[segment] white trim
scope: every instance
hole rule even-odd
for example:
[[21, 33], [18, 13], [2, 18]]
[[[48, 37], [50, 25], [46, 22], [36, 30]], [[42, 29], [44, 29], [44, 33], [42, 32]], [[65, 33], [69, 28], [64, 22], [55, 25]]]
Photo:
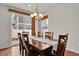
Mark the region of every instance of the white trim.
[[77, 53], [79, 54], [79, 51], [71, 50], [72, 49], [67, 49], [67, 50], [72, 52]]

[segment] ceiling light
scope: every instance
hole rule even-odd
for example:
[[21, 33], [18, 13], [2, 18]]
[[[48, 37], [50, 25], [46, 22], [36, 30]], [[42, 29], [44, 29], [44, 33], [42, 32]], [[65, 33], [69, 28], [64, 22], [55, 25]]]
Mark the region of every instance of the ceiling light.
[[33, 13], [29, 16], [34, 17], [35, 15], [36, 19], [39, 18], [43, 18], [43, 14], [41, 13], [35, 13], [37, 12]]
[[40, 13], [39, 15], [42, 19], [43, 18], [43, 14]]
[[29, 16], [34, 17], [34, 15], [32, 14]]
[[38, 3], [36, 6], [36, 10], [35, 8], [36, 11], [29, 16], [34, 17], [37, 19], [40, 18], [43, 18], [43, 14], [41, 13], [39, 13], [38, 8]]
[[36, 12], [32, 15], [37, 16], [37, 13]]

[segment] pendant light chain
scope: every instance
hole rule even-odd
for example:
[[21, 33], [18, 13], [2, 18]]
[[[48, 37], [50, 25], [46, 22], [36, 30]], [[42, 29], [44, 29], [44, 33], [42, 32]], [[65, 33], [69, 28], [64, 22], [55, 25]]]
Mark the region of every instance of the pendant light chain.
[[37, 19], [39, 17], [38, 10], [38, 2], [37, 5]]

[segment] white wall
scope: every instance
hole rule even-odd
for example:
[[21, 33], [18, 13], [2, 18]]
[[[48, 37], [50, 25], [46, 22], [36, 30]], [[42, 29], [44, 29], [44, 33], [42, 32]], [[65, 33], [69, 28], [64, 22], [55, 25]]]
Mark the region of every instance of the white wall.
[[10, 29], [10, 16], [8, 10], [5, 6], [1, 6], [0, 4], [0, 49], [10, 47], [10, 40], [11, 42], [10, 37], [11, 37], [10, 34], [11, 36]]
[[50, 10], [52, 11], [48, 12], [49, 26], [48, 25], [49, 29], [48, 27], [49, 31], [55, 32], [54, 33], [54, 38], [58, 38], [58, 35], [65, 32], [66, 34], [66, 32], [69, 33], [69, 37], [67, 47], [68, 50], [73, 50], [71, 51], [79, 52], [79, 4], [60, 4], [62, 5], [58, 5], [54, 8]]

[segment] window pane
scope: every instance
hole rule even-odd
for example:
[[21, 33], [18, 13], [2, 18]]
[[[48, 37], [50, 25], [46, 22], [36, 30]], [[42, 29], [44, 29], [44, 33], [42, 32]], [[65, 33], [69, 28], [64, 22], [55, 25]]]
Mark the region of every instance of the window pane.
[[19, 16], [19, 23], [25, 23], [25, 18], [23, 16]]
[[19, 29], [24, 29], [24, 24], [19, 24]]
[[31, 25], [25, 25], [25, 29], [27, 30], [31, 30]]

